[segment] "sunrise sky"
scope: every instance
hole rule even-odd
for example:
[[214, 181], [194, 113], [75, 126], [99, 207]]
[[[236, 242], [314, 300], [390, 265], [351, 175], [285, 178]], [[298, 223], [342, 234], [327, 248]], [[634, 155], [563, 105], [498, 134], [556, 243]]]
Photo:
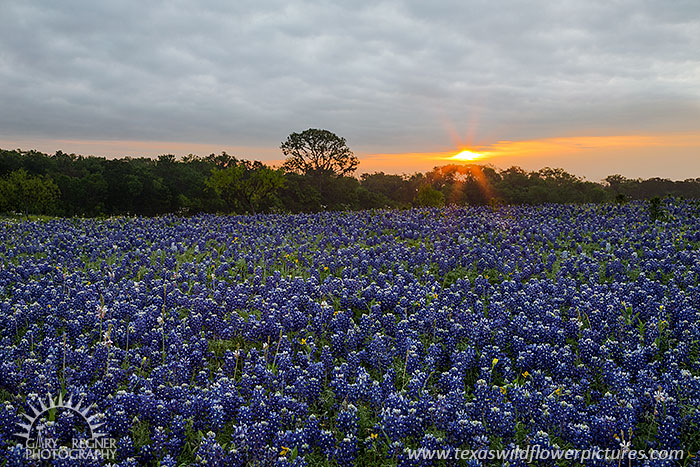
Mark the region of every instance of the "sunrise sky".
[[700, 2], [696, 1], [463, 1], [239, 1], [98, 2], [82, 0], [56, 2], [0, 0], [4, 20], [0, 35], [0, 148], [68, 152], [106, 156], [228, 153], [273, 164], [281, 162], [279, 146], [289, 133], [322, 127], [344, 137], [361, 160], [359, 172], [413, 173], [449, 163], [474, 162], [505, 168], [515, 165], [531, 170], [551, 165], [597, 181], [615, 172], [630, 177], [700, 178]]

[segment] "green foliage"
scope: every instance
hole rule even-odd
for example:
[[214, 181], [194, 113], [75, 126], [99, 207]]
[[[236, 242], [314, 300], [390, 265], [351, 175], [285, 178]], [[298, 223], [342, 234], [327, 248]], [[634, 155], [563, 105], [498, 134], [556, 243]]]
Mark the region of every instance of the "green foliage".
[[31, 175], [24, 169], [17, 169], [0, 179], [0, 211], [5, 212], [15, 211], [27, 214], [51, 214], [55, 213], [60, 193], [59, 189], [50, 177], [43, 175]]
[[545, 168], [531, 173], [515, 166], [502, 171], [488, 166], [455, 164], [438, 167], [424, 174], [395, 175], [378, 172], [356, 178], [349, 176], [357, 167], [358, 161], [343, 139], [326, 130], [309, 129], [301, 133], [293, 133], [281, 147], [287, 158], [282, 171], [256, 161], [240, 160], [224, 152], [203, 157], [189, 155], [179, 159], [169, 153], [154, 159], [145, 157], [110, 159], [57, 152], [50, 156], [36, 151], [0, 150], [0, 212], [71, 216], [144, 215], [149, 216], [170, 213], [185, 215], [206, 212], [255, 213], [266, 212], [303, 212], [384, 208], [407, 208], [411, 206], [441, 206], [445, 204], [498, 206], [514, 204], [623, 202], [636, 199], [649, 199], [648, 212], [651, 219], [670, 219], [661, 202], [652, 199], [669, 195], [700, 199], [700, 178], [675, 182], [663, 179], [631, 180], [619, 175], [608, 176], [603, 183], [590, 182], [559, 169]]
[[661, 201], [660, 197], [654, 197], [648, 201], [647, 208], [648, 213], [651, 220], [654, 221], [660, 220], [664, 218], [664, 212]]
[[408, 177], [399, 175], [385, 174], [383, 171], [370, 174], [366, 173], [361, 175], [361, 184], [363, 188], [372, 193], [381, 197], [380, 199], [384, 200], [387, 206], [403, 208], [410, 207], [416, 194], [418, 176]]
[[415, 204], [419, 206], [428, 207], [440, 207], [444, 205], [445, 201], [445, 197], [442, 192], [435, 189], [428, 185], [423, 185], [418, 191], [415, 198]]
[[318, 211], [322, 209], [322, 197], [317, 185], [310, 177], [305, 176], [293, 173], [287, 173], [285, 176], [285, 184], [280, 193], [280, 198], [283, 200], [285, 209], [294, 213], [314, 211]]
[[245, 213], [254, 213], [268, 209], [277, 204], [277, 192], [284, 186], [284, 176], [281, 171], [272, 169], [259, 162], [239, 161], [235, 159], [224, 168], [213, 168], [210, 177], [206, 183], [226, 204], [228, 212]]
[[630, 199], [650, 199], [656, 197], [662, 198], [668, 196], [688, 198], [700, 198], [700, 178], [681, 180], [683, 181], [674, 181], [655, 177], [648, 179], [628, 179], [620, 175], [613, 175], [606, 177], [605, 182], [609, 191], [616, 195], [623, 195], [625, 200]]
[[134, 442], [134, 446], [137, 448], [151, 444], [151, 428], [149, 422], [146, 420], [141, 420], [135, 417], [134, 422], [131, 428], [131, 432], [132, 438]]

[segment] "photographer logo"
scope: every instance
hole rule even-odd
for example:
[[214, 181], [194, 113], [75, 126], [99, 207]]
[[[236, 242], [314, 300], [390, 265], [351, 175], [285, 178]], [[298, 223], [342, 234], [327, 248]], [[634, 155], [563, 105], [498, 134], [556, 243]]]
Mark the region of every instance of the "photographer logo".
[[[26, 420], [17, 424], [22, 429], [14, 434], [20, 438], [24, 439], [25, 455], [26, 459], [41, 460], [59, 459], [64, 460], [94, 460], [98, 459], [113, 460], [116, 452], [116, 440], [108, 437], [100, 430], [104, 424], [101, 420], [102, 414], [90, 412], [94, 409], [94, 404], [83, 408], [83, 399], [74, 404], [72, 395], [65, 401], [62, 394], [54, 398], [48, 394], [45, 399], [39, 399], [38, 407], [29, 403], [30, 412], [23, 415]], [[46, 433], [48, 425], [44, 419], [56, 417], [58, 413], [66, 411], [77, 415], [78, 421], [82, 420], [89, 433], [89, 438], [84, 436], [67, 439], [51, 436]]]

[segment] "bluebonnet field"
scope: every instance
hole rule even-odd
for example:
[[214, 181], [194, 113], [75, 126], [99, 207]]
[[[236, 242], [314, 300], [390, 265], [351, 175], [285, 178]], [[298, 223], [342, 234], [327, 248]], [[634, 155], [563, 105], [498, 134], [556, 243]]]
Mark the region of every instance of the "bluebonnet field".
[[[695, 453], [700, 447], [700, 311], [700, 205], [696, 202], [667, 201], [659, 219], [651, 219], [646, 204], [426, 209], [238, 217], [70, 219], [0, 223], [1, 285], [0, 456], [11, 465], [22, 463], [16, 424], [38, 396], [64, 391], [82, 397], [104, 415], [104, 430], [117, 441], [118, 464], [299, 465], [408, 464], [405, 448], [544, 446], [617, 448], [630, 439], [632, 448], [679, 448]], [[46, 426], [57, 437], [76, 420], [65, 410]]]

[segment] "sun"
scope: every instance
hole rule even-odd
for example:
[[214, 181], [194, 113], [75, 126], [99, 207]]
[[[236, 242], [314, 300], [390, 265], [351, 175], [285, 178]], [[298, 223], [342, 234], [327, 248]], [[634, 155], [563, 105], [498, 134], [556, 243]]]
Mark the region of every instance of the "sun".
[[453, 160], [464, 161], [473, 161], [481, 158], [483, 155], [479, 153], [467, 150], [464, 150], [453, 156], [449, 158]]

